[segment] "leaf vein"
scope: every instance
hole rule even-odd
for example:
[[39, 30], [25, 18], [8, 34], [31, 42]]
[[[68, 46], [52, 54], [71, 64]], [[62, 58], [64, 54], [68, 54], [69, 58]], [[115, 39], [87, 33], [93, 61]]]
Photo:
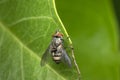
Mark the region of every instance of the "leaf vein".
[[8, 25], [9, 27], [10, 25], [10, 27], [15, 25], [24, 21], [30, 20], [43, 19], [48, 19], [52, 20], [52, 17], [46, 16], [39, 16], [33, 17], [35, 16], [31, 17], [25, 17], [18, 20]]
[[24, 74], [23, 61], [23, 46], [21, 46], [21, 60], [20, 58], [21, 64], [21, 74], [22, 80], [24, 80]]
[[43, 37], [47, 36], [48, 31], [50, 28], [50, 22], [49, 24], [44, 34], [44, 35], [39, 36], [28, 42], [25, 44], [27, 45], [40, 38]]

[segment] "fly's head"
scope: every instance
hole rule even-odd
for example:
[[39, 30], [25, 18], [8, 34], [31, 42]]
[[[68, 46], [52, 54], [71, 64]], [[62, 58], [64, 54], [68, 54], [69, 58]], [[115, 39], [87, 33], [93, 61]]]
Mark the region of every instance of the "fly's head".
[[57, 30], [55, 34], [53, 34], [53, 37], [57, 38], [61, 38], [62, 39], [63, 38], [63, 34], [58, 31]]

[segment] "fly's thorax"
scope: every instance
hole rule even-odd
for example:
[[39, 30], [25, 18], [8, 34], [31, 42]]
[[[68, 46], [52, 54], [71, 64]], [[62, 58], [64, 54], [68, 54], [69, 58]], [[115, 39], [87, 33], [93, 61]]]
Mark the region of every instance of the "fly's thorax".
[[53, 37], [52, 43], [56, 46], [58, 46], [63, 43], [63, 38], [61, 37]]
[[58, 44], [62, 43], [61, 38], [56, 38], [56, 39], [55, 43]]

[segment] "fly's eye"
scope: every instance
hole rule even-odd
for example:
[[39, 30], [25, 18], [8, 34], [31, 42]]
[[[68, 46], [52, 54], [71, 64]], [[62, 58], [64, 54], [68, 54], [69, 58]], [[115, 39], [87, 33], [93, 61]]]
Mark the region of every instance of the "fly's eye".
[[59, 38], [59, 36], [54, 36], [57, 38]]

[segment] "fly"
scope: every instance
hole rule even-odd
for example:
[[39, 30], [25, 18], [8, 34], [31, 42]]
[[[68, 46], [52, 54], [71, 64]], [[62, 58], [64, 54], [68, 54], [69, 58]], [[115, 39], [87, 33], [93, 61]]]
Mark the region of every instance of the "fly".
[[42, 56], [41, 62], [41, 66], [44, 66], [46, 62], [48, 54], [49, 56], [49, 53], [52, 57], [53, 61], [57, 64], [61, 63], [62, 61], [68, 64], [68, 66], [72, 67], [71, 66], [71, 61], [67, 53], [66, 52], [65, 48], [64, 50], [63, 41], [63, 34], [58, 31], [56, 31], [56, 33], [52, 36], [52, 40], [50, 44]]

